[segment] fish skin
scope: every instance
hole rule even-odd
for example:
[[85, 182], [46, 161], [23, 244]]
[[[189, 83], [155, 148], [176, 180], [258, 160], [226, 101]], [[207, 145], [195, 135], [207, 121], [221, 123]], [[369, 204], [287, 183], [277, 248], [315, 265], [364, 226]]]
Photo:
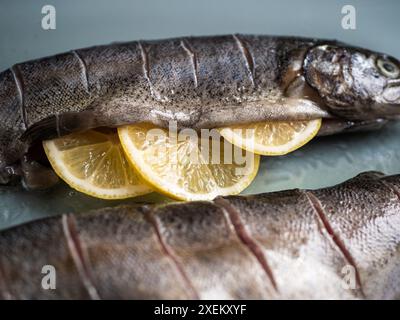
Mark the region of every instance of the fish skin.
[[[339, 235], [344, 246], [349, 252], [359, 270], [360, 278], [365, 295], [372, 299], [386, 298], [390, 299], [399, 298], [400, 278], [399, 273], [393, 274], [394, 269], [400, 270], [400, 235], [399, 231], [400, 221], [400, 194], [395, 186], [399, 184], [399, 179], [383, 179], [384, 186], [376, 173], [362, 176], [338, 187], [324, 190], [317, 190], [313, 192], [321, 203], [327, 219], [334, 230]], [[335, 201], [339, 194], [348, 194], [340, 201]], [[380, 189], [380, 193], [375, 192]]]
[[178, 127], [209, 128], [256, 121], [283, 120], [302, 120], [320, 118], [337, 118], [343, 123], [325, 131], [331, 134], [348, 127], [348, 121], [373, 121], [400, 113], [400, 90], [398, 79], [390, 79], [381, 74], [373, 61], [386, 59], [399, 69], [400, 63], [394, 58], [334, 41], [291, 37], [239, 35], [192, 37], [150, 41], [138, 41], [91, 47], [18, 64], [0, 73], [0, 133], [0, 183], [7, 184], [18, 170], [7, 168], [18, 162], [33, 142], [101, 126], [115, 127], [120, 125], [147, 121], [166, 128], [170, 121], [176, 121]]
[[[33, 222], [0, 233], [0, 292], [3, 298], [30, 299], [74, 298], [161, 299], [215, 299], [395, 299], [400, 297], [400, 175], [386, 177], [377, 173], [364, 173], [337, 186], [316, 190], [290, 190], [258, 195], [220, 197], [213, 201], [176, 203], [163, 205], [125, 206], [97, 210], [83, 214], [70, 215]], [[53, 264], [56, 268], [58, 285], [56, 290], [41, 290], [41, 264]], [[343, 267], [354, 266], [356, 283], [353, 289], [345, 288]], [[67, 244], [71, 234], [81, 252], [80, 259], [74, 260], [75, 251]], [[63, 228], [66, 220], [71, 221], [68, 236]]]
[[[201, 299], [259, 299], [265, 297], [276, 297], [277, 295], [267, 276], [254, 257], [241, 242], [237, 236], [223, 209], [210, 202], [197, 202], [184, 205], [179, 204], [162, 207], [155, 211], [154, 216], [158, 221], [158, 225], [163, 240], [173, 251]], [[251, 274], [251, 278], [242, 271], [246, 270]]]
[[[173, 299], [192, 298], [186, 287], [184, 280], [172, 261], [165, 253], [158, 240], [157, 235], [152, 226], [145, 217], [146, 207], [142, 208], [122, 207], [117, 211], [105, 208], [91, 214], [76, 217], [76, 229], [82, 244], [86, 249], [88, 262], [90, 266], [93, 283], [100, 297], [104, 299], [121, 299], [125, 298], [148, 299]], [[108, 226], [99, 238], [98, 231], [104, 224]], [[124, 267], [133, 263], [135, 265], [133, 269]], [[132, 283], [138, 283], [132, 287]]]
[[[1, 267], [0, 284], [0, 297], [4, 298], [19, 299], [30, 299], [34, 298], [43, 299], [56, 299], [59, 297], [66, 299], [88, 299], [90, 298], [80, 279], [72, 258], [69, 252], [67, 244], [64, 238], [62, 227], [59, 218], [51, 218], [36, 224], [37, 223], [22, 226], [21, 228], [9, 233], [1, 239], [0, 260]], [[46, 290], [42, 289], [41, 280], [46, 275], [41, 273], [44, 265], [51, 265], [55, 267], [57, 271], [57, 290]], [[18, 260], [21, 255], [24, 257], [24, 263], [19, 264]]]
[[228, 198], [229, 203], [238, 213], [251, 236], [259, 245], [269, 264], [282, 297], [286, 299], [297, 299], [301, 298], [314, 299], [343, 299], [360, 297], [358, 290], [349, 291], [342, 289], [342, 279], [341, 270], [347, 263], [342, 254], [332, 242], [328, 233], [317, 218], [313, 208], [304, 192], [295, 190], [276, 193], [272, 195], [252, 196], [248, 198]]

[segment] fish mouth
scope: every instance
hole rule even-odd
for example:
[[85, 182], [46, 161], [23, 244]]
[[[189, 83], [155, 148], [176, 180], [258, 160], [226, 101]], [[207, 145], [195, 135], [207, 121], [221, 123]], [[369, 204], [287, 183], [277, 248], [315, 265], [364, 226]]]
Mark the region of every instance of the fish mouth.
[[392, 120], [400, 120], [400, 79], [396, 79], [388, 82], [387, 86], [383, 89], [382, 94], [382, 98], [383, 102], [382, 105], [383, 111], [385, 115], [385, 118]]
[[400, 109], [400, 79], [389, 81], [388, 84], [384, 89], [382, 95], [383, 99], [389, 104], [393, 104], [398, 106]]

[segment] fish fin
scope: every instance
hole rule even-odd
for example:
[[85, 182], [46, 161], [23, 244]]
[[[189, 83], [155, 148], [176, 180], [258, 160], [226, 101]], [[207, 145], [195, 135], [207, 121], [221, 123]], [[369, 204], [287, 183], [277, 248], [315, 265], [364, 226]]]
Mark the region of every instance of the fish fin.
[[21, 174], [21, 169], [19, 163], [15, 163], [14, 165], [7, 166], [0, 168], [0, 186], [5, 185], [15, 185], [19, 183]]
[[385, 177], [385, 174], [381, 172], [377, 171], [369, 171], [367, 172], [363, 172], [359, 174], [351, 180], [359, 181], [368, 180], [377, 180], [382, 178]]
[[82, 112], [73, 112], [53, 115], [42, 120], [34, 124], [27, 129], [22, 135], [20, 139], [27, 142], [31, 143], [42, 140], [58, 137], [74, 132], [84, 131], [89, 129], [95, 127], [95, 121], [93, 115], [91, 111], [84, 111]]
[[31, 126], [21, 135], [20, 140], [31, 143], [35, 141], [43, 140], [50, 137], [51, 138], [57, 136], [57, 121], [56, 116], [51, 116], [36, 123]]
[[377, 119], [361, 121], [353, 121], [337, 119], [327, 119], [323, 121], [322, 126], [318, 133], [318, 136], [324, 136], [336, 134], [352, 132], [356, 132], [371, 131], [380, 129], [386, 125], [390, 121], [385, 119]]
[[55, 172], [50, 168], [42, 165], [36, 161], [29, 161], [25, 157], [21, 160], [22, 182], [25, 189], [30, 190], [39, 190], [46, 189], [53, 186], [58, 183], [59, 179]]
[[322, 108], [316, 103], [307, 99], [282, 97], [274, 101], [265, 100], [245, 102], [237, 105], [228, 105], [211, 107], [203, 111], [196, 125], [197, 128], [217, 127], [221, 127], [233, 124], [268, 121], [274, 120], [279, 121], [308, 120], [320, 118], [329, 118], [330, 116], [328, 112]]

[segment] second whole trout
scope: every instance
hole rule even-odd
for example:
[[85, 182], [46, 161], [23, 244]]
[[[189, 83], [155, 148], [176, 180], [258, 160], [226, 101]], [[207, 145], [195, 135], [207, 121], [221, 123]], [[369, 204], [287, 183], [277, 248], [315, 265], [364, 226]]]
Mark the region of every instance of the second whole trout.
[[[289, 190], [257, 195], [220, 197], [214, 200], [159, 205], [125, 206], [106, 208], [80, 214], [68, 214], [36, 221], [0, 232], [0, 298], [14, 299], [269, 299], [400, 299], [400, 174], [390, 177], [371, 172], [362, 174], [337, 186], [315, 190]], [[56, 287], [53, 291], [42, 288], [43, 266], [53, 266], [56, 273]]]
[[167, 127], [170, 121], [176, 121], [179, 128], [188, 127], [197, 129], [219, 127], [233, 124], [277, 120], [303, 120], [321, 118], [333, 120], [334, 125], [327, 125], [325, 133], [334, 133], [350, 127], [368, 127], [375, 124], [380, 124], [400, 113], [400, 62], [393, 57], [333, 41], [290, 37], [255, 36], [249, 35], [230, 35], [226, 36], [179, 38], [155, 41], [139, 41], [91, 47], [14, 65], [0, 74], [0, 183], [7, 183], [12, 175], [19, 175], [12, 166], [20, 161], [34, 142], [100, 126], [113, 127], [130, 123], [149, 122], [162, 127]]

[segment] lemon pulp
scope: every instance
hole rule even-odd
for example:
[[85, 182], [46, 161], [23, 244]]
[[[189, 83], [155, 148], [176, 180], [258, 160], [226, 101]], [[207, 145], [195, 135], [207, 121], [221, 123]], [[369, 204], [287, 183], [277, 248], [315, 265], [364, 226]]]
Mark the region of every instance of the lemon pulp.
[[121, 199], [140, 195], [152, 192], [152, 189], [141, 180], [139, 176], [131, 166], [126, 158], [120, 143], [116, 132], [110, 130], [104, 131], [91, 130], [83, 133], [75, 133], [51, 140], [44, 141], [43, 146], [50, 163], [57, 174], [68, 184], [73, 188], [79, 191], [92, 196], [105, 199]]

